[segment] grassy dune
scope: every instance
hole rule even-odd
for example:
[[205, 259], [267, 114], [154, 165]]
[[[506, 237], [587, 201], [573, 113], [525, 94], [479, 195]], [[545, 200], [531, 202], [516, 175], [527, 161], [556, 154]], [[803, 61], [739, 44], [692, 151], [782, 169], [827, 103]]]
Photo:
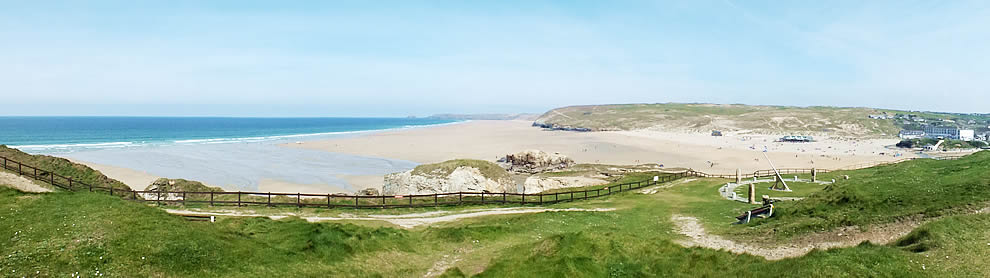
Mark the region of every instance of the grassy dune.
[[[876, 277], [986, 277], [990, 271], [983, 261], [990, 253], [990, 215], [963, 213], [990, 200], [987, 187], [990, 152], [955, 161], [920, 161], [856, 171], [831, 173], [822, 178], [852, 176], [801, 201], [780, 204], [779, 217], [756, 221], [747, 225], [731, 225], [734, 216], [752, 206], [720, 199], [716, 189], [727, 181], [719, 179], [686, 179], [653, 195], [632, 191], [598, 199], [548, 206], [555, 208], [616, 208], [606, 212], [558, 212], [480, 217], [406, 230], [376, 222], [310, 223], [294, 217], [277, 221], [264, 218], [220, 218], [217, 223], [189, 222], [154, 207], [92, 192], [27, 194], [0, 187], [0, 276], [68, 276], [75, 273], [93, 277], [98, 270], [107, 277], [155, 276], [162, 277], [237, 277], [310, 276], [359, 277], [420, 277], [441, 272], [448, 277], [647, 277], [664, 276], [687, 277], [826, 277], [843, 276]], [[889, 245], [862, 244], [854, 247], [813, 252], [801, 257], [776, 261], [702, 248], [684, 248], [674, 242], [683, 238], [670, 220], [674, 214], [697, 217], [709, 232], [739, 241], [765, 236], [774, 229], [787, 230], [793, 236], [831, 227], [887, 222], [918, 213], [943, 216], [916, 229], [913, 233]], [[318, 212], [374, 213], [378, 210], [338, 210], [281, 208], [272, 210], [302, 214]], [[401, 210], [422, 213], [435, 209]], [[915, 196], [908, 188], [928, 194]], [[254, 207], [241, 210], [263, 211]]]
[[767, 134], [826, 134], [851, 137], [885, 137], [896, 136], [900, 129], [895, 120], [880, 120], [868, 119], [869, 115], [887, 112], [891, 115], [902, 111], [861, 108], [810, 107], [756, 106], [732, 104], [688, 104], [666, 103], [664, 104], [638, 104], [575, 106], [554, 109], [542, 115], [534, 122], [564, 128], [585, 128], [593, 130], [631, 130], [657, 127], [667, 130], [701, 132], [708, 132], [712, 130], [732, 131], [747, 130]]

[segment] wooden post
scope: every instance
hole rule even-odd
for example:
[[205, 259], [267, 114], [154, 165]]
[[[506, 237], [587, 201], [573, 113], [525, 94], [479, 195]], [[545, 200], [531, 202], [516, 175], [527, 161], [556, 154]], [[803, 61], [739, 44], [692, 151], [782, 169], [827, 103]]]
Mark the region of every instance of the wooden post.
[[160, 206], [161, 200], [161, 190], [160, 187], [156, 193], [156, 205], [159, 206]]
[[182, 202], [183, 206], [186, 206], [186, 193], [184, 190], [182, 193]]
[[459, 200], [458, 198], [458, 203], [459, 205], [463, 203], [463, 196], [461, 192], [458, 192]]
[[302, 207], [301, 202], [301, 193], [298, 193], [297, 191], [297, 206], [301, 208]]
[[[271, 201], [271, 192], [268, 192], [267, 201], [267, 206], [270, 207], [272, 206]], [[329, 201], [329, 198], [328, 199]]]
[[584, 192], [585, 197], [584, 195], [584, 197], [585, 201], [588, 197], [588, 192], [586, 189]]
[[[113, 195], [113, 186], [111, 183], [109, 186], [109, 193], [112, 197]], [[54, 186], [54, 181], [53, 184]]]
[[382, 208], [386, 208], [386, 199], [385, 195], [381, 195], [382, 199]]
[[[333, 208], [331, 206], [331, 194], [327, 194], [327, 205], [328, 209], [329, 209]], [[269, 198], [270, 200], [270, 195]], [[270, 204], [270, 201], [269, 202]]]
[[502, 201], [502, 202], [504, 205], [507, 201], [506, 194], [504, 191], [502, 195], [503, 196]]
[[816, 168], [812, 168], [811, 170], [812, 182], [817, 182], [817, 170]]
[[211, 189], [210, 194], [210, 205], [211, 207], [214, 206], [214, 193], [213, 189]]
[[481, 192], [481, 204], [485, 204], [485, 192]]
[[541, 194], [543, 193], [539, 194], [539, 205], [541, 205], [542, 207], [543, 203], [543, 194]]
[[19, 162], [18, 165], [18, 171], [19, 175], [23, 175], [22, 170], [22, 166]]
[[756, 204], [755, 189], [755, 184], [750, 183], [752, 184], [749, 185], [748, 196], [748, 200], [750, 204]]
[[238, 191], [237, 196], [237, 206], [240, 207], [241, 205], [241, 191]]
[[358, 208], [359, 206], [359, 200], [357, 195], [355, 195], [354, 198], [355, 204], [355, 208]]
[[572, 201], [574, 200], [574, 192], [572, 191], [570, 192], [570, 196], [569, 200]]
[[137, 195], [136, 191], [130, 191], [132, 192], [132, 196], [133, 200], [137, 200], [136, 194]]
[[73, 179], [71, 178], [68, 179], [69, 186], [70, 190], [73, 186]]
[[33, 173], [34, 179], [38, 179], [38, 175], [37, 168], [33, 168]]
[[408, 196], [409, 202], [409, 207], [412, 207], [413, 205], [413, 198], [415, 197], [411, 196]]
[[525, 198], [526, 194], [524, 193], [522, 193], [521, 203], [524, 204], [526, 203]]

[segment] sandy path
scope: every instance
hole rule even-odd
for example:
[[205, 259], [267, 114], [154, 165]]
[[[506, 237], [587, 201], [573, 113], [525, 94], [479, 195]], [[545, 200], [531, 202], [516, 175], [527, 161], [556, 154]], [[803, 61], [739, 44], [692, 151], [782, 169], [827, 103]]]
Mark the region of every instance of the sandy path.
[[815, 249], [824, 249], [851, 247], [855, 246], [865, 241], [869, 241], [875, 244], [886, 244], [894, 241], [908, 234], [915, 228], [921, 225], [921, 221], [906, 221], [888, 224], [872, 226], [865, 232], [856, 227], [849, 227], [837, 229], [829, 232], [813, 234], [789, 241], [783, 245], [769, 246], [753, 243], [743, 243], [729, 240], [717, 235], [708, 234], [696, 218], [682, 215], [675, 215], [671, 218], [677, 227], [679, 233], [688, 237], [684, 240], [678, 240], [677, 243], [685, 247], [699, 247], [722, 250], [737, 254], [747, 254], [764, 257], [769, 260], [777, 260], [802, 256]]
[[897, 140], [835, 140], [822, 138], [818, 143], [774, 143], [775, 136], [734, 136], [714, 137], [704, 134], [673, 133], [652, 131], [585, 132], [548, 131], [533, 127], [529, 121], [473, 121], [464, 123], [433, 127], [382, 132], [347, 138], [340, 138], [281, 145], [285, 147], [311, 149], [365, 156], [393, 158], [424, 163], [432, 163], [458, 158], [493, 160], [500, 156], [528, 149], [536, 149], [564, 154], [581, 163], [597, 163], [622, 165], [660, 163], [670, 167], [684, 167], [712, 173], [734, 173], [737, 167], [746, 172], [770, 168], [762, 154], [764, 145], [770, 150], [770, 156], [779, 168], [838, 168], [859, 163], [897, 159], [884, 146], [894, 144]]
[[[305, 217], [299, 217], [311, 222], [354, 220], [365, 221], [384, 221], [408, 229], [414, 228], [418, 226], [447, 222], [468, 218], [497, 215], [521, 214], [547, 212], [597, 212], [614, 211], [614, 208], [587, 209], [572, 208], [562, 209], [538, 208], [495, 208], [493, 209], [482, 209], [468, 210], [457, 212], [449, 212], [443, 211], [401, 215], [370, 215], [363, 217], [352, 217], [348, 216], [332, 217], [321, 217], [317, 216]], [[285, 218], [296, 215], [270, 215], [254, 214], [232, 213], [223, 213], [167, 209], [168, 213], [183, 215], [223, 216], [244, 217], [267, 217], [276, 220]]]
[[15, 189], [20, 191], [34, 193], [51, 192], [52, 190], [41, 186], [26, 178], [15, 174], [4, 172], [0, 172], [0, 186], [8, 186]]

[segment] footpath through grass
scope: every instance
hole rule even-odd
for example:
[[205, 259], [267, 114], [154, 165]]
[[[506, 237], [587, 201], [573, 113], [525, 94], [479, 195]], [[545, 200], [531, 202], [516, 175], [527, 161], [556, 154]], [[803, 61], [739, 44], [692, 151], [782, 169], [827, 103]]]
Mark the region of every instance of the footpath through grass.
[[987, 277], [990, 271], [983, 262], [990, 251], [990, 217], [983, 215], [957, 215], [928, 223], [894, 244], [882, 246], [863, 244], [850, 248], [813, 252], [805, 256], [777, 261], [701, 248], [684, 248], [673, 242], [681, 238], [670, 219], [674, 213], [698, 218], [709, 232], [737, 240], [765, 235], [774, 229], [793, 235], [851, 224], [881, 223], [920, 213], [930, 216], [957, 212], [990, 201], [987, 185], [989, 152], [954, 161], [918, 161], [879, 168], [829, 174], [830, 178], [848, 174], [852, 177], [811, 196], [804, 201], [781, 203], [778, 217], [742, 225], [731, 225], [732, 217], [752, 206], [719, 198], [716, 189], [726, 181], [717, 179], [687, 179], [654, 194], [641, 194], [637, 190], [596, 199], [548, 206], [555, 208], [616, 208], [607, 212], [557, 212], [479, 217], [408, 230], [364, 222], [340, 223], [310, 223], [294, 217], [277, 221], [264, 218], [220, 218], [218, 223], [190, 222], [154, 207], [98, 193], [76, 192], [25, 194], [0, 186], [0, 277], [43, 276], [79, 276], [240, 277], [305, 276], [362, 277], [417, 277], [444, 272], [446, 276], [513, 277], [714, 277], [826, 277], [841, 276], [886, 277], [964, 276]]

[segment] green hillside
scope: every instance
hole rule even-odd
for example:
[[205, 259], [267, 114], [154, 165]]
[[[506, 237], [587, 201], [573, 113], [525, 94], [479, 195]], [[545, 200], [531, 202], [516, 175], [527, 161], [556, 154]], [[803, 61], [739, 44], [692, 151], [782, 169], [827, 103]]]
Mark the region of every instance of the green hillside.
[[[552, 212], [477, 217], [408, 229], [377, 221], [325, 222], [313, 223], [294, 217], [278, 220], [254, 217], [219, 217], [217, 223], [186, 221], [159, 208], [103, 194], [86, 192], [22, 193], [0, 186], [0, 255], [0, 277], [42, 276], [123, 277], [145, 276], [166, 277], [420, 277], [442, 273], [449, 277], [473, 276], [482, 277], [836, 277], [987, 277], [990, 266], [983, 262], [990, 253], [990, 215], [972, 213], [990, 201], [990, 151], [953, 161], [922, 160], [862, 170], [829, 173], [822, 178], [851, 177], [821, 190], [802, 201], [780, 203], [777, 217], [758, 220], [746, 225], [732, 225], [734, 216], [753, 206], [720, 198], [716, 190], [727, 181], [720, 179], [684, 179], [651, 195], [630, 191], [602, 198], [547, 206], [551, 208], [607, 208], [615, 210], [598, 212]], [[919, 215], [926, 222], [909, 235], [885, 245], [865, 243], [853, 247], [812, 252], [800, 257], [774, 261], [705, 248], [685, 248], [675, 242], [685, 239], [677, 231], [672, 215], [695, 216], [709, 232], [739, 242], [775, 242], [788, 245], [788, 238], [851, 225], [867, 228], [872, 224], [893, 222]], [[301, 216], [329, 216], [412, 213], [493, 208], [489, 205], [462, 208], [367, 210], [305, 208], [219, 207], [223, 210], [250, 213], [289, 213]], [[619, 182], [648, 177], [656, 173], [630, 175]], [[176, 204], [166, 208], [186, 209]], [[173, 186], [188, 186], [177, 181]]]
[[659, 104], [632, 104], [573, 106], [554, 109], [545, 113], [535, 121], [534, 125], [551, 128], [594, 131], [617, 130], [630, 130], [652, 128], [664, 130], [700, 132], [709, 132], [713, 130], [728, 131], [747, 131], [764, 134], [790, 134], [831, 135], [847, 137], [889, 137], [896, 136], [902, 127], [916, 128], [916, 122], [899, 119], [870, 119], [869, 115], [914, 115], [921, 118], [927, 118], [929, 123], [942, 119], [954, 119], [961, 125], [978, 129], [990, 125], [990, 115], [941, 114], [866, 108], [810, 107], [767, 106], [758, 106], [735, 104], [695, 104], [661, 103]]

